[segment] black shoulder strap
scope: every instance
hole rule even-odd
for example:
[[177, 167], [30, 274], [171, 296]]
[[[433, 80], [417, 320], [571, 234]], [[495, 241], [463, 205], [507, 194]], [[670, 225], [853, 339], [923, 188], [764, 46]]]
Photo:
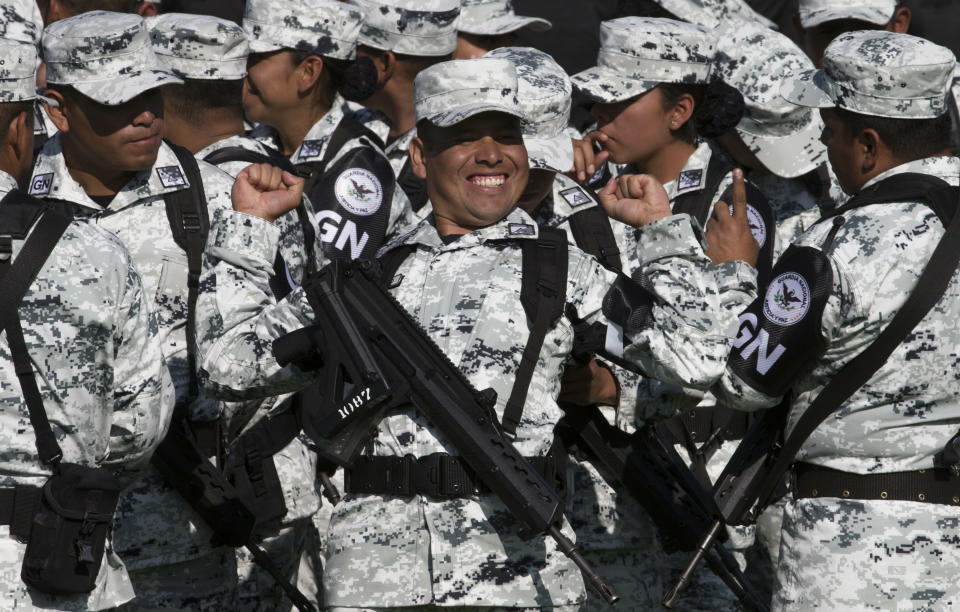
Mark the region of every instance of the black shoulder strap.
[[832, 377], [829, 383], [811, 403], [797, 423], [779, 451], [775, 462], [767, 476], [759, 500], [764, 501], [782, 483], [782, 479], [802, 445], [819, 425], [861, 387], [884, 365], [895, 350], [943, 296], [960, 263], [960, 215], [955, 214], [958, 204], [956, 199], [949, 215], [951, 220], [910, 295], [891, 321], [874, 342]]
[[565, 301], [568, 270], [568, 244], [566, 235], [561, 229], [540, 227], [538, 239], [521, 241], [522, 255], [522, 267], [521, 302], [527, 315], [529, 326], [529, 336], [517, 371], [513, 388], [504, 410], [502, 425], [504, 431], [510, 436], [514, 436], [520, 422], [528, 391], [546, 335], [558, 318], [563, 314]]
[[12, 244], [10, 235], [0, 236], [0, 273], [2, 277], [3, 294], [0, 300], [0, 321], [6, 332], [14, 365], [35, 434], [37, 450], [42, 462], [49, 465], [57, 463], [62, 456], [62, 451], [51, 429], [27, 349], [18, 312], [19, 304], [69, 225], [72, 219], [70, 215], [53, 207], [47, 207], [42, 203], [19, 192], [11, 192], [0, 207], [0, 214], [6, 214], [6, 207], [14, 202], [37, 206], [43, 215], [24, 245], [15, 262], [11, 266]]
[[376, 259], [380, 262], [381, 278], [381, 282], [389, 288], [395, 277], [398, 269], [407, 258], [412, 254], [416, 247], [414, 244], [402, 244], [388, 251]]
[[601, 207], [598, 205], [576, 212], [568, 218], [574, 240], [578, 247], [582, 250], [593, 256], [605, 266], [611, 269], [620, 271], [622, 267], [619, 248], [611, 226], [609, 218]]
[[[266, 154], [238, 146], [226, 147], [215, 151], [203, 158], [205, 162], [218, 166], [225, 163], [236, 162], [243, 162], [251, 164], [267, 163], [280, 168], [293, 174], [297, 174], [296, 169], [289, 159], [277, 151], [264, 145]], [[316, 271], [316, 230], [303, 202], [295, 209], [304, 235], [304, 245], [306, 257], [306, 274], [308, 275]], [[275, 268], [282, 269], [276, 261]]]
[[306, 162], [294, 164], [300, 177], [306, 178], [305, 193], [311, 193], [315, 184], [339, 150], [350, 140], [361, 137], [366, 137], [375, 145], [383, 149], [383, 142], [378, 135], [349, 115], [345, 115], [341, 120], [331, 135], [321, 160], [317, 162]]
[[951, 87], [950, 92], [947, 97], [948, 112], [950, 113], [951, 120], [950, 143], [951, 154], [955, 156], [960, 155], [960, 109], [958, 109], [956, 98]]
[[726, 159], [717, 153], [713, 153], [707, 168], [706, 175], [702, 188], [676, 196], [673, 201], [672, 212], [676, 214], [686, 213], [700, 222], [703, 228], [712, 212], [713, 199], [724, 177], [731, 171], [732, 167]]
[[882, 180], [862, 190], [855, 195], [844, 205], [834, 210], [826, 212], [818, 222], [840, 215], [857, 208], [874, 204], [917, 201], [923, 201], [931, 207], [944, 225], [949, 225], [957, 208], [959, 188], [950, 186], [947, 182], [934, 176], [918, 173], [901, 173]]
[[408, 197], [413, 211], [418, 212], [425, 206], [429, 199], [425, 180], [415, 175], [412, 169], [412, 162], [408, 155], [404, 164], [402, 167], [397, 179], [397, 183]]
[[184, 148], [168, 143], [176, 155], [190, 185], [188, 189], [163, 194], [168, 218], [175, 242], [186, 252], [188, 265], [188, 291], [186, 333], [188, 364], [190, 371], [190, 377], [188, 403], [199, 394], [199, 384], [197, 378], [196, 347], [196, 308], [203, 253], [210, 227], [206, 197], [204, 191], [198, 162], [191, 152]]

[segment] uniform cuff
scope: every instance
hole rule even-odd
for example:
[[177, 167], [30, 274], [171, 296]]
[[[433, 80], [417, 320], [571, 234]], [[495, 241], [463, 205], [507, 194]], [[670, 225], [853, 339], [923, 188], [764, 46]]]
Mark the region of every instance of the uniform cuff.
[[246, 257], [266, 262], [271, 266], [275, 258], [281, 231], [275, 224], [258, 217], [230, 209], [216, 209], [211, 223], [211, 236], [210, 247], [241, 254]]
[[703, 248], [694, 230], [690, 216], [686, 214], [679, 214], [662, 218], [643, 226], [638, 229], [637, 256], [641, 268], [656, 260], [669, 257], [705, 257]]

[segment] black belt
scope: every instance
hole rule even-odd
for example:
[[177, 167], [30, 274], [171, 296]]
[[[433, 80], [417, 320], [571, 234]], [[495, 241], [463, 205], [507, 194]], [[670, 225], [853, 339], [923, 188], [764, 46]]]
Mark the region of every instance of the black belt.
[[[490, 490], [459, 457], [443, 453], [436, 453], [419, 458], [412, 455], [401, 457], [361, 456], [351, 468], [345, 470], [345, 490], [349, 493], [370, 495], [375, 494], [409, 497], [417, 494], [445, 498], [462, 498], [478, 494], [489, 494]], [[549, 455], [525, 458], [540, 475], [562, 495], [566, 476], [566, 454], [552, 450]]]
[[30, 533], [30, 527], [42, 494], [42, 487], [28, 485], [17, 485], [16, 487], [0, 488], [0, 525], [9, 525], [11, 535], [19, 539], [24, 538]]
[[693, 441], [699, 445], [706, 441], [717, 429], [721, 430], [720, 436], [721, 440], [738, 440], [744, 437], [751, 422], [751, 414], [743, 411], [735, 410], [719, 406], [700, 407], [681, 412], [679, 416], [685, 428], [690, 434]]
[[870, 474], [855, 474], [818, 466], [807, 463], [796, 463], [791, 476], [793, 494], [796, 499], [823, 497], [869, 500], [893, 500], [919, 502], [960, 506], [960, 478], [949, 469], [937, 468], [905, 472]]

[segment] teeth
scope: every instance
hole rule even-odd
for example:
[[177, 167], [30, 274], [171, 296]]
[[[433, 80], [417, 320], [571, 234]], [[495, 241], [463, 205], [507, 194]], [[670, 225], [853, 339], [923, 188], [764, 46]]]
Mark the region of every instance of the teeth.
[[501, 176], [478, 176], [471, 179], [472, 183], [479, 186], [490, 187], [497, 187], [503, 185], [505, 181], [505, 177]]

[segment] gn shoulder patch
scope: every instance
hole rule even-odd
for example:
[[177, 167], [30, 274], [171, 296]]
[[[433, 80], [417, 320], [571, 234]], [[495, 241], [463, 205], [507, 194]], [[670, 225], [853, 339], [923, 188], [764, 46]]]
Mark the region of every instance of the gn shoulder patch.
[[784, 394], [802, 369], [824, 349], [820, 330], [823, 311], [832, 288], [833, 276], [830, 262], [822, 252], [814, 248], [791, 246], [778, 261], [772, 272], [772, 278], [760, 295], [740, 316], [740, 326], [737, 337], [733, 341], [728, 366], [742, 379], [755, 389], [768, 395], [777, 396]]

